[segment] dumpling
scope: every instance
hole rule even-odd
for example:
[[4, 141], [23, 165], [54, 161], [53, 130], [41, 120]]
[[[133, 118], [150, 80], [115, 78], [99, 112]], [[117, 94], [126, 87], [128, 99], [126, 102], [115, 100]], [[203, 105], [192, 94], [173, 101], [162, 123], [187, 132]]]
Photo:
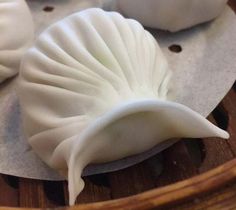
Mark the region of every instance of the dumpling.
[[100, 9], [92, 8], [72, 15], [51, 26], [43, 33], [39, 37], [34, 46], [25, 55], [22, 62], [19, 80], [19, 95], [22, 111], [24, 128], [30, 144], [37, 154], [51, 167], [58, 170], [68, 178], [69, 184], [70, 204], [72, 205], [84, 186], [81, 176], [84, 167], [92, 163], [103, 163], [116, 160], [146, 151], [164, 140], [175, 137], [204, 137], [217, 136], [228, 139], [228, 133], [216, 127], [201, 116], [185, 106], [168, 100], [169, 81], [172, 76], [166, 60], [158, 44], [151, 34], [147, 31], [136, 20], [126, 19], [116, 12], [106, 12]]
[[197, 24], [212, 20], [219, 15], [226, 6], [227, 0], [115, 0], [116, 7], [120, 12], [129, 17], [137, 20], [141, 22], [144, 26], [166, 30], [173, 32], [188, 28]]
[[29, 10], [24, 0], [0, 0], [0, 83], [4, 80], [17, 74], [20, 66], [20, 62], [23, 54], [29, 48], [33, 41], [34, 32], [33, 27], [33, 23], [31, 15]]

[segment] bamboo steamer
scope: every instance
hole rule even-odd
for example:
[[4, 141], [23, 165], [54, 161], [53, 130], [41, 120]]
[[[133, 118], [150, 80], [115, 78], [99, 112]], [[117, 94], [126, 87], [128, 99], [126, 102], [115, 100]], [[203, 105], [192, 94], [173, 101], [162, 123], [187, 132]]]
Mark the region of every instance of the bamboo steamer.
[[[67, 182], [53, 182], [20, 178], [4, 175], [0, 175], [0, 210], [41, 210], [47, 208], [51, 210], [81, 210], [128, 209], [135, 210], [158, 209], [171, 209], [175, 210], [200, 209], [236, 209], [236, 119], [236, 83], [219, 105], [211, 114], [208, 119], [222, 128], [227, 129], [231, 136], [228, 141], [214, 138], [210, 141], [206, 139], [190, 140], [183, 139], [160, 154], [132, 167], [116, 172], [92, 176], [85, 178], [86, 186], [84, 190], [78, 198], [76, 206], [70, 207], [66, 206], [68, 202]], [[153, 166], [161, 162], [163, 168], [161, 174]], [[228, 2], [236, 12], [236, 1], [232, 0]]]

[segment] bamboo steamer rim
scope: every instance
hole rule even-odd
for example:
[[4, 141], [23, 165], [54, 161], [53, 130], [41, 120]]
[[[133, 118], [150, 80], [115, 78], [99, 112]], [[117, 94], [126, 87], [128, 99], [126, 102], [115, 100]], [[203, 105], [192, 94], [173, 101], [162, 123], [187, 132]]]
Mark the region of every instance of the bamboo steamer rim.
[[[236, 158], [232, 159], [234, 160], [229, 161], [218, 167], [201, 174], [185, 180], [181, 181], [162, 187], [151, 190], [132, 196], [127, 197], [120, 199], [116, 199], [102, 202], [98, 202], [87, 204], [82, 204], [74, 206], [68, 207], [64, 207], [48, 208], [48, 210], [101, 210], [109, 209], [113, 210], [124, 209], [141, 210], [165, 207], [172, 204], [178, 203], [184, 200], [185, 201], [205, 193], [213, 192], [215, 190], [223, 187], [231, 183], [236, 180]], [[0, 210], [42, 210], [46, 208], [34, 208], [12, 207], [0, 207]], [[230, 0], [229, 4], [235, 12], [236, 10], [236, 3], [234, 0]]]
[[[84, 210], [117, 209], [127, 209], [127, 208], [136, 210], [141, 209], [143, 210], [165, 206], [170, 203], [172, 204], [177, 203], [183, 200], [187, 200], [196, 196], [201, 195], [204, 193], [213, 191], [230, 183], [236, 180], [236, 158], [218, 167], [202, 174], [193, 177], [170, 185], [152, 190], [147, 191], [136, 195], [127, 197], [125, 198], [102, 202], [97, 202], [89, 204], [84, 204], [70, 207], [66, 207], [50, 208], [52, 210]], [[20, 208], [0, 207], [0, 210], [42, 210], [42, 208]]]

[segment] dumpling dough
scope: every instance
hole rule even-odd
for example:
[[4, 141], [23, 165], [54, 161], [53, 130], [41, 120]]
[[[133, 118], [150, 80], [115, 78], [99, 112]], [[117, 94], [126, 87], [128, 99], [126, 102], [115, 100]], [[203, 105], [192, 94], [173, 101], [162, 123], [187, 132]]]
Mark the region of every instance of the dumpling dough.
[[32, 43], [34, 35], [33, 24], [32, 18], [28, 8], [24, 0], [0, 0], [0, 82], [8, 78], [13, 76], [18, 73], [19, 69], [20, 63], [22, 56]]
[[141, 22], [144, 26], [166, 30], [173, 32], [188, 28], [195, 25], [211, 20], [218, 16], [222, 11], [226, 5], [227, 0], [115, 0], [118, 11], [131, 18], [133, 18]]
[[147, 31], [136, 20], [126, 19], [116, 12], [106, 12], [100, 9], [89, 9], [72, 15], [49, 27], [37, 40], [34, 47], [29, 50], [23, 58], [19, 81], [19, 94], [23, 117], [24, 127], [30, 144], [37, 154], [51, 167], [58, 170], [68, 178], [69, 184], [70, 204], [72, 205], [84, 186], [81, 176], [84, 167], [91, 163], [102, 163], [116, 160], [146, 151], [164, 140], [175, 137], [200, 137], [217, 136], [228, 139], [228, 133], [216, 127], [201, 116], [183, 105], [168, 101], [169, 81], [171, 77], [171, 72], [168, 67], [167, 62], [158, 44], [151, 34]]

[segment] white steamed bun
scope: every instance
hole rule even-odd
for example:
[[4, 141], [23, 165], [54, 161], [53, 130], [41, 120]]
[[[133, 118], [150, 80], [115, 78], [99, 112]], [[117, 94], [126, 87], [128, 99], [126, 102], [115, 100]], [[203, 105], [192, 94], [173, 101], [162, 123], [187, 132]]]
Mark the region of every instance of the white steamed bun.
[[32, 43], [34, 35], [33, 24], [32, 18], [29, 10], [24, 0], [0, 0], [0, 83], [4, 80], [17, 74], [20, 66], [20, 62], [23, 55], [28, 48], [29, 48]]
[[157, 28], [174, 32], [184, 29], [188, 28], [197, 24], [212, 20], [220, 14], [226, 5], [227, 0], [116, 0], [116, 6], [119, 11], [123, 14], [131, 18], [133, 18], [141, 22], [145, 26], [150, 27]]
[[22, 63], [19, 81], [19, 94], [23, 117], [24, 127], [30, 144], [37, 154], [51, 167], [58, 170], [67, 177], [69, 182], [70, 204], [72, 205], [84, 186], [81, 176], [84, 167], [92, 163], [103, 163], [116, 160], [146, 151], [161, 142], [174, 137], [204, 137], [217, 136], [228, 139], [228, 133], [216, 127], [200, 115], [183, 105], [168, 101], [169, 81], [171, 77], [171, 72], [168, 67], [167, 62], [158, 44], [151, 34], [147, 31], [136, 20], [126, 19], [116, 12], [106, 12], [100, 9], [93, 8], [69, 16], [48, 28], [38, 39], [35, 44], [25, 55]]

